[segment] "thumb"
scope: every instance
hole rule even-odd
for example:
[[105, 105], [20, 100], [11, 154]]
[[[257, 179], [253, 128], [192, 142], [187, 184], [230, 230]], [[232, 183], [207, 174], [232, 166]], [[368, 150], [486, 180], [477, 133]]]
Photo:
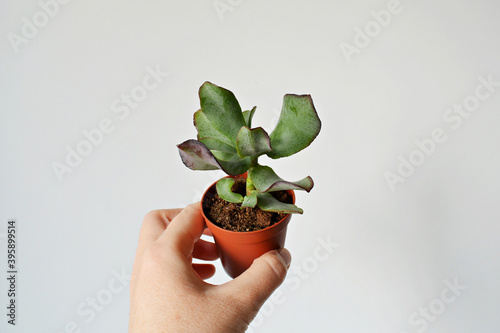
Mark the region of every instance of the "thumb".
[[291, 260], [291, 253], [287, 249], [273, 250], [266, 253], [254, 260], [253, 264], [242, 274], [225, 285], [231, 289], [231, 292], [239, 294], [242, 298], [249, 306], [260, 308], [271, 295], [283, 282], [286, 276]]

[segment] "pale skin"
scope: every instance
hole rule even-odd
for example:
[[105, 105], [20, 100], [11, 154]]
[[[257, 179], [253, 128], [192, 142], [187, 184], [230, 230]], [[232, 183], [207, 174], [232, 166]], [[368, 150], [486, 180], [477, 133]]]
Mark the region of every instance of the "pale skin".
[[266, 300], [284, 281], [291, 259], [290, 253], [286, 249], [270, 251], [255, 260], [250, 268], [238, 277], [222, 285], [213, 285], [203, 281], [215, 275], [215, 267], [211, 264], [193, 264], [191, 259], [216, 260], [218, 256], [215, 244], [199, 238], [204, 233], [210, 235], [201, 215], [199, 202], [182, 209], [169, 209], [152, 211], [145, 216], [140, 233], [131, 282], [131, 303], [129, 327], [129, 333], [211, 332], [224, 333], [244, 332]]

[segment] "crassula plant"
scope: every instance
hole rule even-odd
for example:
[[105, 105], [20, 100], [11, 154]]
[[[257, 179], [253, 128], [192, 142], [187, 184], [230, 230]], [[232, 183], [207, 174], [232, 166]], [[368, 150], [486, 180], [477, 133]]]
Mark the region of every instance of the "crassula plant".
[[279, 177], [272, 168], [258, 163], [259, 156], [266, 155], [273, 159], [283, 158], [294, 154], [309, 146], [320, 132], [321, 124], [310, 95], [298, 95], [288, 94], [284, 96], [282, 109], [277, 125], [269, 135], [262, 127], [252, 128], [252, 120], [256, 107], [244, 112], [232, 92], [206, 81], [199, 89], [201, 109], [194, 113], [194, 124], [198, 132], [197, 140], [191, 139], [178, 145], [181, 158], [184, 164], [192, 170], [213, 170], [220, 169], [229, 175], [236, 176], [246, 173], [246, 195], [232, 192], [232, 187], [235, 181], [233, 178], [221, 178], [215, 186], [219, 196], [226, 201], [239, 204], [243, 207], [258, 207], [265, 211], [281, 213], [302, 213], [302, 209], [292, 204], [278, 201], [270, 192], [288, 190], [304, 190], [309, 192], [314, 184], [312, 178], [308, 176], [298, 181], [286, 181]]

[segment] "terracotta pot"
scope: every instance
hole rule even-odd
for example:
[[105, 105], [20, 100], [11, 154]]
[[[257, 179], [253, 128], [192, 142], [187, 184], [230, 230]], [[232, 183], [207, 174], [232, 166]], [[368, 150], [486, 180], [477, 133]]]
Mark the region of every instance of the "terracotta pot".
[[[250, 267], [254, 260], [263, 254], [271, 250], [283, 248], [285, 243], [286, 233], [287, 226], [291, 218], [290, 214], [286, 215], [282, 220], [262, 230], [247, 232], [237, 232], [224, 229], [214, 224], [208, 219], [203, 211], [203, 203], [206, 197], [209, 198], [215, 196], [216, 192], [216, 182], [205, 191], [201, 201], [202, 209], [202, 214], [208, 227], [212, 233], [219, 253], [222, 264], [226, 272], [233, 278], [238, 276]], [[288, 190], [292, 197], [293, 203], [295, 203], [295, 196], [293, 190]]]

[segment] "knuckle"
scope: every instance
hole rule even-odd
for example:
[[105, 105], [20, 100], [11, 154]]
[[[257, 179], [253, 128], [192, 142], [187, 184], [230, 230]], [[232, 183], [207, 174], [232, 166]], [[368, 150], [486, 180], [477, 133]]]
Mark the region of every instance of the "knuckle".
[[186, 214], [194, 214], [198, 209], [199, 204], [195, 203], [191, 203], [193, 204], [190, 204], [183, 209], [184, 210]]
[[143, 224], [146, 224], [152, 222], [150, 221], [154, 221], [160, 217], [161, 217], [160, 211], [158, 210], [151, 210], [153, 211], [149, 211], [144, 217], [143, 220]]
[[267, 255], [263, 257], [262, 257], [256, 260], [261, 260], [267, 264], [270, 268], [270, 270], [274, 273], [276, 278], [280, 281], [284, 280], [285, 277], [287, 273], [287, 270], [284, 264], [277, 256], [278, 255]]

